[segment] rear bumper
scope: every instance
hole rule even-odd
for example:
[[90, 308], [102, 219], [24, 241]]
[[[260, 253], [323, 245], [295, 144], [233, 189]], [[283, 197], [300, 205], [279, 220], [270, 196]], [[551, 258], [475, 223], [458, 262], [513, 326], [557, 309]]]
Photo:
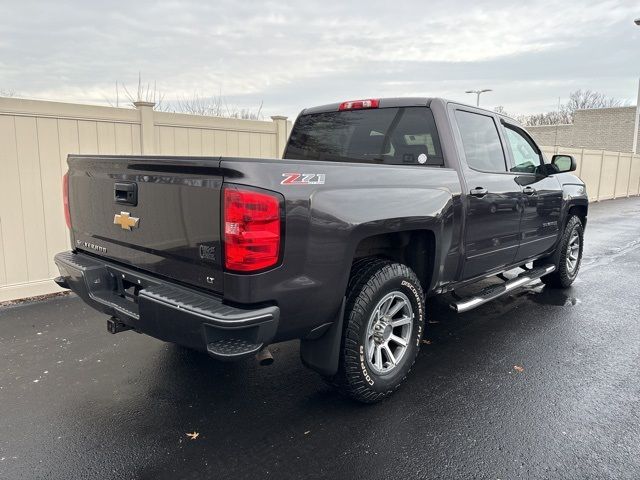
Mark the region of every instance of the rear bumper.
[[276, 333], [279, 319], [279, 308], [275, 306], [252, 309], [237, 308], [223, 304], [219, 298], [151, 276], [82, 253], [64, 252], [56, 255], [54, 259], [62, 275], [55, 280], [59, 285], [72, 290], [88, 304], [97, 310], [112, 316], [136, 330], [162, 340], [205, 351], [217, 358], [224, 360], [234, 360], [253, 354], [272, 341]]

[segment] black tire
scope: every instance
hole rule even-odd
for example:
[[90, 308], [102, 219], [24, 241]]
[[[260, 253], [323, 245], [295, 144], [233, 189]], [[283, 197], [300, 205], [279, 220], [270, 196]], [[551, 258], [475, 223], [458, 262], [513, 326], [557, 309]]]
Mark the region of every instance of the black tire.
[[[412, 367], [419, 351], [423, 332], [425, 315], [424, 296], [419, 280], [411, 269], [404, 265], [377, 258], [367, 258], [354, 263], [348, 285], [338, 371], [336, 375], [326, 379], [341, 392], [358, 401], [365, 403], [375, 403], [388, 396], [400, 386]], [[390, 305], [405, 305], [400, 313], [404, 318], [383, 317], [388, 321], [385, 333], [379, 330], [379, 341], [384, 335], [398, 337], [394, 334], [405, 335], [406, 346], [386, 343], [396, 349], [394, 355], [400, 351], [397, 362], [391, 363], [390, 358], [386, 353], [374, 354], [376, 364], [382, 365], [382, 356], [386, 357], [386, 368], [392, 369], [386, 373], [374, 371], [375, 365], [369, 363], [365, 355], [372, 348], [380, 350], [371, 339], [370, 320], [374, 323], [373, 312], [383, 308], [379, 303], [390, 297], [388, 309], [394, 310]], [[394, 327], [393, 323], [400, 323], [403, 319], [406, 326]], [[405, 319], [413, 316], [410, 323]]]
[[[553, 256], [536, 262], [536, 266], [553, 262], [556, 266], [556, 270], [552, 273], [541, 278], [542, 282], [550, 287], [557, 288], [568, 288], [575, 280], [579, 271], [583, 252], [583, 247], [584, 227], [579, 217], [575, 216], [571, 216], [567, 222], [557, 249]], [[567, 260], [569, 253], [569, 243], [576, 234], [579, 241], [577, 256], [577, 262], [574, 268], [569, 268]]]

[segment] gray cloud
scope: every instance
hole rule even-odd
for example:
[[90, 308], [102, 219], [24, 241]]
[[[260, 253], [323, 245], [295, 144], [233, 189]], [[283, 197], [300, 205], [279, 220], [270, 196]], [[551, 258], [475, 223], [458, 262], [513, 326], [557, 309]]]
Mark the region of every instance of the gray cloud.
[[204, 96], [222, 93], [230, 102], [241, 107], [254, 107], [264, 100], [264, 113], [294, 115], [305, 106], [351, 98], [412, 95], [439, 96], [465, 100], [464, 90], [479, 87], [495, 89], [482, 100], [487, 105], [504, 105], [509, 112], [522, 113], [551, 109], [574, 88], [592, 88], [620, 98], [635, 100], [636, 77], [640, 74], [640, 28], [633, 25], [638, 3], [634, 0], [588, 2], [579, 0], [514, 2], [497, 0], [484, 1], [315, 2], [185, 1], [41, 2], [0, 0], [0, 86], [33, 98], [100, 103], [114, 96], [115, 80], [134, 86], [139, 71], [147, 81], [155, 81], [168, 100], [197, 93]]

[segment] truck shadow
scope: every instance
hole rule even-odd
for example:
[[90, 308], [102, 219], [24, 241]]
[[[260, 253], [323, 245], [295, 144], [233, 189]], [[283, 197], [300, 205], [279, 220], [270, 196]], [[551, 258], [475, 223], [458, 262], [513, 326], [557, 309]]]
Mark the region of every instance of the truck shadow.
[[[575, 303], [570, 291], [558, 292], [535, 285], [459, 316], [449, 310], [446, 297], [429, 301], [429, 318], [423, 348], [405, 385], [389, 399], [377, 405], [363, 406], [339, 395], [316, 375], [300, 365], [297, 341], [273, 346], [275, 364], [262, 368], [252, 359], [237, 363], [220, 363], [204, 354], [162, 343], [139, 368], [125, 402], [102, 402], [98, 413], [95, 404], [78, 399], [66, 407], [65, 417], [93, 418], [92, 433], [116, 439], [141, 438], [136, 445], [122, 445], [112, 440], [114, 459], [122, 449], [122, 469], [135, 469], [135, 478], [186, 478], [190, 469], [213, 473], [218, 478], [226, 478], [222, 472], [232, 472], [236, 479], [245, 475], [261, 476], [273, 471], [278, 476], [297, 476], [314, 469], [321, 472], [328, 460], [348, 463], [353, 472], [371, 471], [372, 463], [363, 452], [381, 450], [383, 439], [403, 445], [405, 432], [421, 425], [421, 435], [443, 435], [451, 418], [460, 416], [479, 376], [486, 374], [487, 365], [501, 360], [487, 360], [488, 354], [502, 354], [512, 336], [536, 335], [544, 327], [548, 317], [533, 315], [541, 306], [567, 308]], [[189, 441], [186, 432], [199, 432], [198, 441]], [[146, 460], [126, 465], [127, 457]], [[142, 453], [151, 447], [158, 452], [151, 456]], [[507, 358], [504, 369], [514, 364]]]
[[[535, 308], [535, 305], [542, 305], [562, 307], [575, 305], [581, 302], [574, 294], [576, 293], [574, 288], [563, 290], [546, 287], [542, 282], [538, 281], [530, 285], [517, 289], [513, 292], [463, 314], [458, 314], [450, 309], [449, 305], [454, 298], [449, 294], [442, 295], [427, 300], [427, 323], [425, 333], [426, 342], [442, 341], [453, 334], [469, 327], [473, 327], [492, 318], [500, 318], [519, 308]], [[474, 292], [488, 286], [501, 283], [498, 279], [489, 279], [474, 285]], [[463, 295], [469, 295], [471, 290], [458, 292]]]

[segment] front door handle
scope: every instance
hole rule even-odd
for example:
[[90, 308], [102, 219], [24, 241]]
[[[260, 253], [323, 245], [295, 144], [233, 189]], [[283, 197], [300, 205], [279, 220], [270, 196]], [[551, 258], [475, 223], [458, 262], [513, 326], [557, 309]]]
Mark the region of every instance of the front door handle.
[[536, 190], [532, 187], [531, 186], [527, 186], [523, 188], [523, 193], [526, 195], [532, 195], [536, 194]]
[[477, 197], [481, 197], [485, 196], [488, 192], [488, 190], [486, 188], [482, 187], [475, 187], [470, 191], [470, 195]]

